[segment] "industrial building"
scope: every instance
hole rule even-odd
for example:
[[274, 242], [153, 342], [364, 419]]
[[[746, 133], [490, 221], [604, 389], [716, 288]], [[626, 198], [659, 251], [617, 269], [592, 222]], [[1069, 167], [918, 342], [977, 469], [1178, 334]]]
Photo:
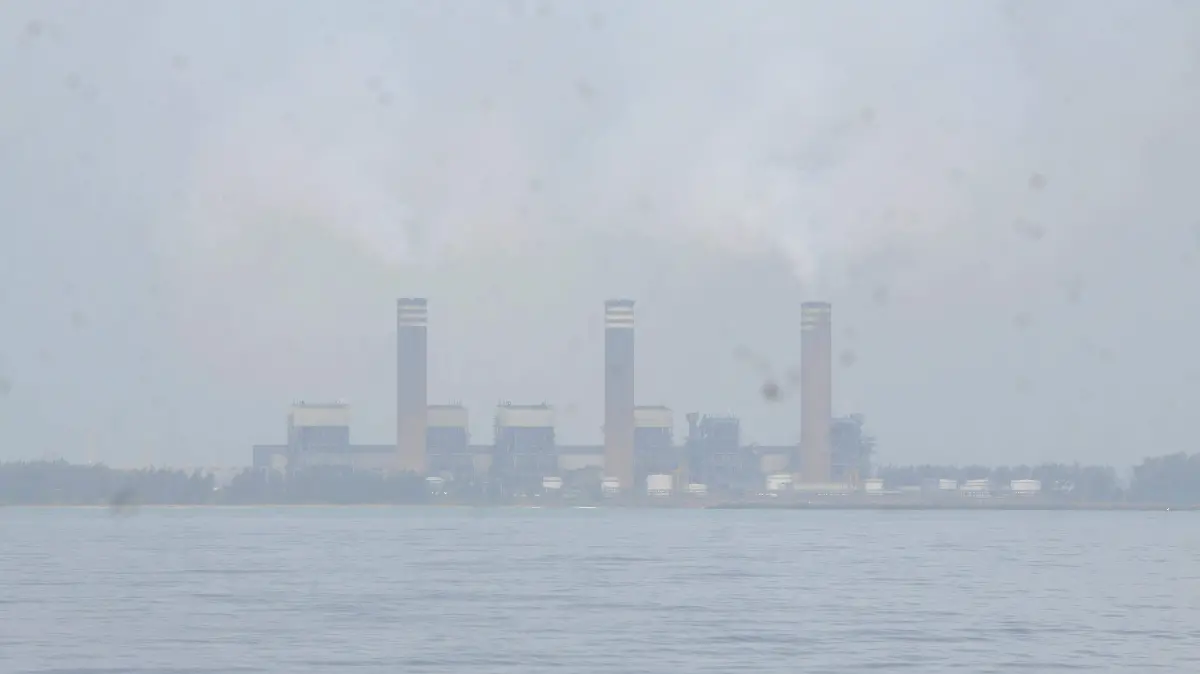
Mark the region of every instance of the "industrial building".
[[470, 449], [469, 416], [467, 409], [460, 404], [427, 406], [425, 448], [427, 471], [430, 475], [439, 475], [445, 477], [473, 477], [475, 473], [473, 457]]
[[[427, 398], [428, 304], [424, 297], [397, 300], [396, 435], [395, 444], [353, 445], [350, 439], [350, 407], [344, 403], [295, 404], [289, 412], [286, 444], [254, 446], [254, 466], [284, 470], [320, 465], [343, 466], [355, 470], [410, 471], [444, 480], [486, 481], [494, 491], [509, 494], [536, 492], [550, 479], [590, 471], [603, 480], [606, 489], [617, 493], [646, 492], [650, 476], [660, 494], [667, 475], [681, 491], [731, 493], [761, 488], [764, 476], [789, 475], [787, 483], [823, 488], [833, 483], [857, 482], [864, 465], [863, 447], [869, 448], [860, 417], [832, 418], [832, 339], [830, 304], [819, 301], [802, 304], [800, 400], [800, 443], [794, 446], [743, 446], [741, 423], [736, 417], [687, 414], [688, 436], [679, 444], [674, 437], [675, 416], [668, 406], [636, 406], [634, 301], [624, 298], [604, 302], [604, 421], [602, 446], [557, 445], [554, 408], [546, 404], [516, 405], [505, 402], [496, 407], [493, 442], [489, 446], [471, 442], [468, 410], [460, 404], [429, 405]], [[688, 484], [705, 485], [705, 489], [683, 490]]]
[[516, 405], [505, 403], [498, 407], [495, 419], [495, 438], [489, 475], [503, 493], [530, 493], [538, 490], [544, 477], [559, 475], [556, 448], [554, 410], [547, 405]]
[[633, 410], [634, 434], [633, 441], [634, 467], [633, 488], [639, 492], [645, 489], [647, 476], [658, 474], [669, 474], [674, 475], [680, 472], [684, 463], [681, 451], [674, 444], [674, 419], [672, 410], [664, 406], [636, 406]]
[[757, 482], [761, 474], [761, 465], [755, 465], [755, 455], [744, 448], [741, 441], [741, 426], [739, 418], [725, 416], [703, 416], [693, 413], [687, 415], [689, 430], [685, 448], [689, 482], [707, 485], [715, 491], [734, 492], [743, 490]]
[[856, 483], [863, 479], [869, 477], [871, 456], [874, 446], [874, 439], [865, 433], [864, 420], [860, 414], [834, 418], [831, 423], [830, 439], [831, 463], [831, 481], [838, 483]]

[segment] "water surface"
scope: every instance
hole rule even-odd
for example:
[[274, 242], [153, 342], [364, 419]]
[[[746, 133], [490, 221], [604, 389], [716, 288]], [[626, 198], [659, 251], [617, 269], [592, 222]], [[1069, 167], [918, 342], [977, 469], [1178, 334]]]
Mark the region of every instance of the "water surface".
[[143, 509], [132, 517], [114, 517], [103, 509], [0, 509], [0, 672], [11, 673], [392, 673], [807, 672], [1200, 672], [1200, 513], [868, 512], [354, 508]]

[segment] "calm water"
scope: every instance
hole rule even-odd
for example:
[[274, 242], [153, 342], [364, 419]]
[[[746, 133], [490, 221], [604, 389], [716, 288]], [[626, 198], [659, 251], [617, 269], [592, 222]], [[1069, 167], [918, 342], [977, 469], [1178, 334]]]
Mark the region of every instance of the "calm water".
[[1099, 672], [1200, 672], [1200, 513], [989, 513], [392, 509], [162, 509], [120, 519], [103, 510], [0, 509], [0, 672], [268, 672], [289, 673], [768, 672], [1056, 672], [1082, 669]]

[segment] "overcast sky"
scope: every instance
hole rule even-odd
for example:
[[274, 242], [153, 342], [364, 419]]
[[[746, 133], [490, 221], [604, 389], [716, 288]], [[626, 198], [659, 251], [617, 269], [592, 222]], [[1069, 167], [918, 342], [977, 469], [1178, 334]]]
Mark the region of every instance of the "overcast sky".
[[835, 411], [864, 413], [885, 461], [1009, 463], [1070, 459], [1128, 465], [1149, 454], [1195, 449], [1194, 414], [1200, 407], [1200, 127], [1200, 4], [1162, 1], [602, 1], [582, 2], [8, 1], [0, 11], [0, 459], [54, 456], [119, 464], [234, 465], [248, 462], [250, 444], [280, 441], [290, 401], [342, 398], [352, 403], [358, 442], [394, 441], [394, 299], [411, 294], [430, 298], [430, 400], [467, 403], [476, 441], [488, 442], [495, 402], [550, 402], [558, 406], [562, 442], [599, 442], [602, 417], [602, 301], [618, 295], [638, 300], [638, 403], [741, 416], [747, 440], [781, 444], [798, 438], [798, 400], [763, 401], [761, 382], [799, 365], [799, 302], [821, 298], [835, 303]]

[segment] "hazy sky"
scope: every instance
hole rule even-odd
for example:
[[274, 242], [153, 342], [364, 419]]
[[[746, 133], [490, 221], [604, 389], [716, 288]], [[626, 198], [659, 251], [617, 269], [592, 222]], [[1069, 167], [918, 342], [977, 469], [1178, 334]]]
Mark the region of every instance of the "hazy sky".
[[768, 404], [758, 395], [766, 366], [781, 376], [799, 363], [799, 302], [825, 298], [835, 303], [835, 410], [865, 413], [885, 461], [1017, 463], [1057, 459], [1130, 464], [1147, 454], [1196, 449], [1192, 416], [1200, 406], [1200, 4], [1152, 0], [780, 2], [711, 0], [562, 2], [8, 1], [0, 11], [0, 460], [55, 455], [121, 464], [230, 465], [249, 462], [249, 444], [281, 440], [289, 401], [343, 398], [353, 403], [357, 441], [394, 441], [394, 299], [414, 294], [430, 297], [430, 400], [467, 403], [476, 441], [488, 441], [496, 401], [555, 403], [562, 442], [598, 442], [602, 411], [602, 300], [617, 295], [638, 300], [638, 402], [742, 416], [747, 439], [780, 444], [799, 437], [797, 400]]

